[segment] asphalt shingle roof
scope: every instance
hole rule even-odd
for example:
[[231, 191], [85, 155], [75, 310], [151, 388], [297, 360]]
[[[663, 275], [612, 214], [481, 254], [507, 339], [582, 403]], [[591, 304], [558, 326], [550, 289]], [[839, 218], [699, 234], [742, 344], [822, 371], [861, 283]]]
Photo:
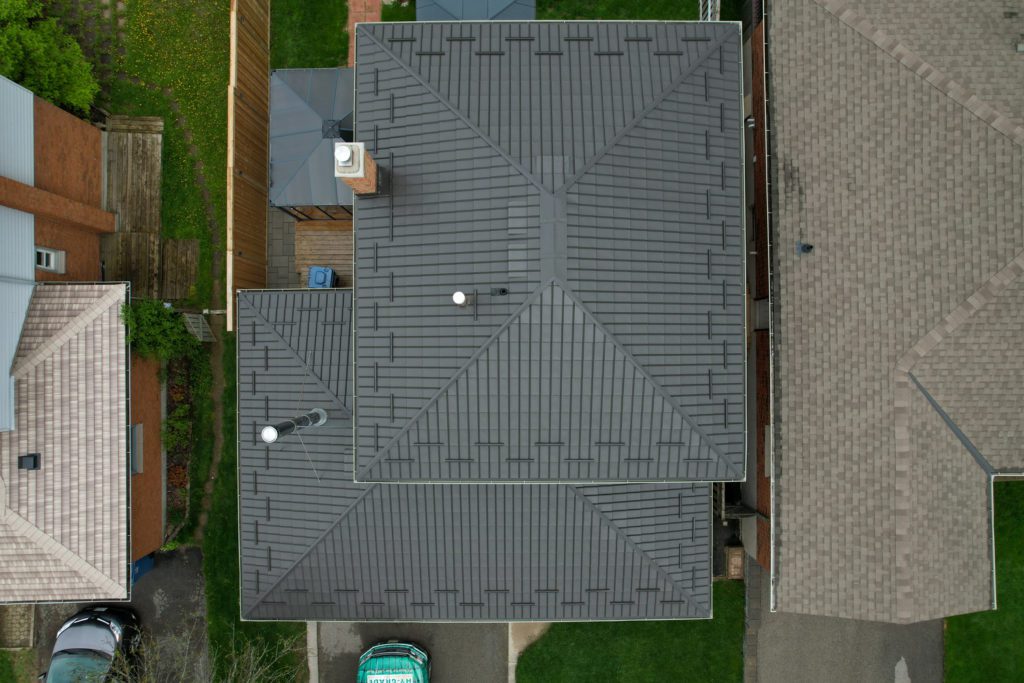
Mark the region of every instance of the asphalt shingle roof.
[[[1024, 326], [1019, 300], [1024, 263], [1024, 204], [1018, 201], [1024, 177], [1024, 129], [1020, 129], [1020, 58], [1009, 35], [1021, 32], [1020, 18], [1004, 17], [1001, 3], [851, 3], [809, 0], [784, 0], [771, 3], [769, 42], [771, 95], [775, 325], [775, 606], [782, 611], [907, 623], [993, 607], [990, 470], [1020, 471], [1024, 464], [1019, 445], [1024, 423], [1019, 407], [1024, 357], [1016, 351]], [[797, 255], [797, 240], [815, 245], [811, 255]]]
[[[15, 428], [0, 435], [0, 602], [126, 600], [129, 591], [127, 414], [127, 344], [120, 310], [128, 298], [125, 284], [107, 284], [40, 284], [34, 289], [11, 373], [15, 384]], [[18, 456], [39, 452], [42, 466], [37, 470], [18, 469]]]
[[[347, 290], [240, 291], [238, 298], [238, 392], [240, 528], [243, 618], [253, 619], [344, 620], [526, 620], [665, 619], [710, 617], [710, 502], [707, 484], [533, 485], [432, 485], [362, 484], [353, 482], [351, 400], [350, 353], [352, 298]], [[300, 414], [317, 406], [328, 411], [328, 423], [267, 445], [258, 438], [259, 427]]]
[[[449, 482], [558, 481], [708, 481], [744, 478], [744, 241], [742, 188], [740, 35], [736, 23], [461, 23], [369, 24], [357, 28], [357, 132], [386, 174], [382, 194], [357, 199], [357, 385], [356, 476], [360, 481]], [[475, 296], [473, 305], [460, 310], [450, 302], [457, 288]]]

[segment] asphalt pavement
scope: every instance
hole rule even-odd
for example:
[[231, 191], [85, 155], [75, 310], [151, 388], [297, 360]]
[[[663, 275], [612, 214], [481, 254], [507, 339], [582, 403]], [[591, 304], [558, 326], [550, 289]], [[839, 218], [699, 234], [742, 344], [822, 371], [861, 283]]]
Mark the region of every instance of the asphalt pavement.
[[757, 637], [757, 683], [930, 683], [943, 680], [944, 646], [942, 620], [903, 625], [768, 612], [768, 583], [766, 579], [762, 584], [762, 603], [761, 622]]
[[[156, 554], [155, 567], [133, 586], [130, 606], [138, 615], [158, 672], [169, 670], [191, 670], [195, 680], [202, 680], [209, 667], [206, 644], [205, 597], [201, 551], [194, 548], [183, 548], [170, 552]], [[47, 669], [57, 629], [64, 621], [85, 606], [97, 603], [38, 604], [36, 613], [35, 634], [35, 649], [40, 673]]]
[[503, 623], [479, 623], [475, 624], [429, 623], [321, 622], [318, 626], [318, 660], [320, 681], [334, 683], [349, 683], [355, 681], [359, 655], [374, 644], [391, 639], [414, 642], [424, 646], [431, 655], [432, 662], [431, 683], [506, 683], [508, 676], [508, 625]]

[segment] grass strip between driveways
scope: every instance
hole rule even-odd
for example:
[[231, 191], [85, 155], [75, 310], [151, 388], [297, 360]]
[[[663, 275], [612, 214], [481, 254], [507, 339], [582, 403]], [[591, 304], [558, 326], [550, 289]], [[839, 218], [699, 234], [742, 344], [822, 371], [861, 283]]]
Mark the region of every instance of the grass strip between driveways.
[[1024, 482], [997, 482], [994, 489], [995, 547], [998, 610], [958, 616], [946, 619], [945, 640], [945, 680], [950, 683], [988, 683], [992, 681], [1024, 681], [1024, 655], [1020, 644], [1024, 633], [1024, 537], [1020, 534], [1024, 525]]
[[[273, 652], [305, 634], [305, 624], [292, 622], [240, 622], [237, 472], [236, 405], [236, 379], [235, 334], [225, 333], [223, 361], [225, 381], [223, 404], [223, 422], [224, 450], [214, 487], [212, 504], [203, 542], [203, 557], [207, 604], [208, 636], [216, 680], [221, 680], [232, 656], [236, 656], [246, 647], [269, 646]], [[279, 663], [284, 670], [302, 669], [296, 652]]]
[[524, 651], [517, 664], [517, 683], [543, 683], [554, 680], [563, 683], [603, 681], [607, 682], [696, 681], [707, 683], [718, 681], [741, 681], [743, 676], [744, 586], [742, 582], [718, 581], [714, 583], [714, 618], [710, 620], [556, 623], [536, 642]]

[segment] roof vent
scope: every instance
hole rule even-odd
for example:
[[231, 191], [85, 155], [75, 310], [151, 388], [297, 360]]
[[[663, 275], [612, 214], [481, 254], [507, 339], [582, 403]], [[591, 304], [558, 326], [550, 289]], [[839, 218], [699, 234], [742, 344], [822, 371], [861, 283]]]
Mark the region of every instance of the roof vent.
[[474, 303], [475, 295], [473, 294], [468, 294], [460, 290], [458, 290], [453, 293], [452, 298], [453, 303], [460, 308], [472, 305]]
[[277, 424], [264, 426], [261, 430], [260, 437], [266, 444], [273, 444], [281, 437], [308, 428], [326, 424], [327, 416], [325, 409], [315, 408], [304, 414]]
[[29, 453], [31, 454], [23, 455], [18, 457], [18, 469], [23, 470], [38, 470], [41, 466], [41, 455], [38, 453]]

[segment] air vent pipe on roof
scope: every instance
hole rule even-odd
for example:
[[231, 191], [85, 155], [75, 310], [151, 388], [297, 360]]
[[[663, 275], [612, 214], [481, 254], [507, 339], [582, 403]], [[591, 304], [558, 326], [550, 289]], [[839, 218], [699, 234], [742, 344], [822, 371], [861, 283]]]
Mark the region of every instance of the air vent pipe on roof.
[[274, 425], [268, 425], [262, 428], [260, 436], [263, 441], [268, 444], [275, 443], [281, 437], [307, 428], [320, 426], [326, 423], [327, 418], [326, 411], [318, 407], [306, 413]]

